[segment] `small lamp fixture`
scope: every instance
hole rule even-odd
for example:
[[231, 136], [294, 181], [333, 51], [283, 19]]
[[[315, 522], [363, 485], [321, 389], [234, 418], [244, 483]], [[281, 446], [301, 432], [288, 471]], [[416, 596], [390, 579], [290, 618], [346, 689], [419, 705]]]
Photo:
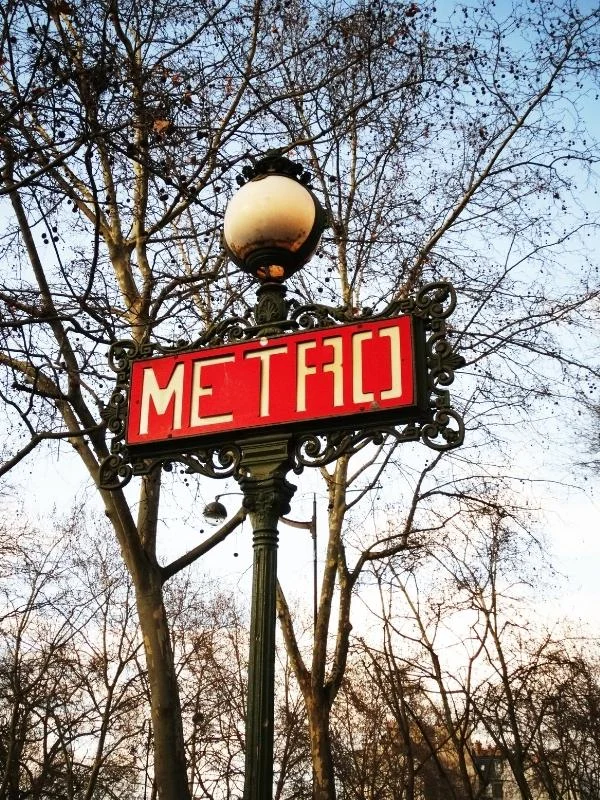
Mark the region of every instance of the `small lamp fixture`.
[[224, 522], [227, 517], [227, 511], [224, 505], [217, 499], [207, 504], [203, 511], [203, 515], [206, 521], [212, 526], [216, 526]]
[[261, 282], [282, 282], [307, 263], [317, 248], [326, 223], [326, 216], [323, 208], [309, 187], [311, 175], [275, 150], [271, 151], [251, 167], [245, 167], [238, 181], [241, 187], [228, 203], [224, 219], [224, 243], [229, 256], [235, 264]]
[[217, 526], [225, 521], [228, 515], [226, 507], [220, 502], [220, 498], [224, 496], [233, 496], [231, 495], [243, 496], [241, 492], [227, 492], [216, 495], [214, 500], [206, 505], [203, 511], [203, 516], [207, 523], [213, 526]]

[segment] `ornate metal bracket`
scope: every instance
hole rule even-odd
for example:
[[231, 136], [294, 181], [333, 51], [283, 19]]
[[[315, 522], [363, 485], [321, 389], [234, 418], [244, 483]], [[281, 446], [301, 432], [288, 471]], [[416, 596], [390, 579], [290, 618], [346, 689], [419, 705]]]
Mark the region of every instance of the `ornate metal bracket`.
[[422, 320], [426, 335], [425, 347], [430, 416], [426, 421], [411, 423], [400, 429], [391, 425], [366, 426], [358, 430], [346, 430], [321, 434], [301, 434], [294, 437], [291, 446], [293, 470], [299, 474], [306, 466], [324, 466], [342, 455], [355, 453], [370, 444], [380, 445], [387, 441], [405, 442], [421, 440], [427, 446], [439, 451], [454, 449], [463, 443], [465, 431], [462, 416], [452, 408], [448, 387], [453, 383], [455, 371], [465, 365], [465, 359], [455, 352], [447, 337], [447, 320], [456, 308], [456, 292], [449, 282], [440, 281], [424, 286], [416, 295], [392, 301], [380, 314], [365, 308], [359, 315], [347, 307], [332, 307], [316, 304], [303, 305], [286, 299], [286, 288], [281, 284], [263, 284], [258, 291], [258, 301], [252, 316], [229, 318], [208, 329], [193, 342], [180, 341], [171, 347], [149, 342], [118, 341], [110, 347], [109, 364], [117, 376], [116, 384], [103, 416], [112, 435], [111, 454], [101, 465], [99, 480], [102, 488], [114, 490], [125, 486], [132, 477], [146, 474], [157, 468], [172, 469], [174, 461], [184, 465], [185, 471], [213, 478], [221, 478], [239, 475], [242, 452], [238, 443], [212, 445], [160, 458], [149, 458], [131, 454], [124, 439], [131, 367], [135, 360], [161, 354], [176, 354], [213, 346], [281, 335], [286, 332], [331, 327], [345, 323], [385, 319], [402, 314], [410, 314]]
[[252, 165], [245, 166], [242, 170], [242, 175], [238, 175], [236, 178], [237, 185], [241, 187], [249, 180], [272, 173], [286, 175], [297, 180], [306, 186], [310, 186], [312, 176], [304, 167], [297, 163], [293, 162], [283, 155], [283, 151], [279, 149], [269, 151]]

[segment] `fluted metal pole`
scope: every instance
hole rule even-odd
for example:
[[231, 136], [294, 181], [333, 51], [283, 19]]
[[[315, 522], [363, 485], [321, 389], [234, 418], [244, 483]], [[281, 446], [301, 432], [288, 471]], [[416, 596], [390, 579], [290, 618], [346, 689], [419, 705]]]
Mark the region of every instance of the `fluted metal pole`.
[[264, 439], [243, 444], [241, 467], [247, 473], [238, 478], [253, 527], [253, 572], [248, 679], [248, 697], [246, 717], [246, 736], [244, 800], [271, 800], [273, 787], [274, 692], [276, 608], [277, 556], [278, 538], [277, 524], [280, 516], [288, 512], [295, 487], [286, 480], [285, 476], [289, 468], [288, 439]]

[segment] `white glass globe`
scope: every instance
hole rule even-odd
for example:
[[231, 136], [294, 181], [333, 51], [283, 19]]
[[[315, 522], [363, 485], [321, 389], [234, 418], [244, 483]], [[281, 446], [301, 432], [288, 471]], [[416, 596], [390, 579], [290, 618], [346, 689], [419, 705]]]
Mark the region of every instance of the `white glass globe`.
[[310, 236], [316, 217], [315, 201], [310, 191], [297, 181], [282, 175], [274, 174], [251, 180], [239, 189], [229, 202], [224, 219], [224, 238], [227, 246], [233, 256], [242, 262], [254, 251], [264, 248], [281, 248], [292, 253], [298, 251]]

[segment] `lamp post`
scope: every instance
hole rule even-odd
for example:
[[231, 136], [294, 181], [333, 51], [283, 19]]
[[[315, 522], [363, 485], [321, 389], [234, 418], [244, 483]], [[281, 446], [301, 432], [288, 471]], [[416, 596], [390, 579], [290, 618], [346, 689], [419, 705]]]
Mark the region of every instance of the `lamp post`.
[[313, 630], [316, 634], [317, 616], [317, 526], [316, 503], [316, 494], [313, 492], [312, 518], [307, 521], [302, 521], [294, 520], [284, 517], [280, 518], [284, 523], [292, 527], [308, 530], [311, 534], [313, 551]]
[[[272, 796], [273, 774], [274, 692], [278, 519], [288, 513], [295, 488], [285, 477], [291, 466], [290, 435], [280, 434], [254, 437], [240, 443], [240, 470], [236, 475], [253, 528], [253, 568], [246, 729], [244, 800], [269, 800]], [[224, 220], [224, 243], [231, 260], [260, 283], [255, 318], [259, 325], [273, 324], [273, 333], [280, 333], [287, 316], [286, 291], [283, 281], [303, 266], [315, 251], [325, 225], [325, 215], [317, 199], [307, 186], [309, 177], [302, 169], [277, 153], [272, 153], [245, 169], [240, 188], [228, 205]], [[262, 379], [268, 385], [269, 359], [261, 360]]]
[[[180, 463], [186, 471], [212, 478], [236, 478], [253, 528], [253, 577], [247, 707], [244, 800], [271, 800], [273, 777], [274, 680], [278, 520], [288, 513], [295, 488], [286, 478], [290, 469], [299, 474], [306, 467], [322, 468], [343, 455], [351, 456], [366, 446], [419, 441], [438, 452], [462, 445], [465, 423], [452, 405], [448, 388], [465, 362], [448, 341], [446, 321], [456, 308], [456, 291], [443, 279], [421, 287], [415, 295], [394, 297], [380, 310], [287, 301], [284, 281], [306, 263], [317, 248], [325, 223], [325, 213], [309, 187], [309, 174], [274, 151], [245, 169], [224, 218], [224, 243], [232, 261], [258, 281], [257, 304], [250, 313], [225, 319], [207, 328], [192, 342], [115, 341], [111, 346], [108, 360], [117, 380], [103, 416], [113, 437], [109, 454], [100, 465], [99, 484], [105, 491], [121, 490], [132, 478]], [[217, 501], [212, 513], [222, 517], [224, 507]], [[184, 558], [186, 564], [199, 553], [198, 547]]]

